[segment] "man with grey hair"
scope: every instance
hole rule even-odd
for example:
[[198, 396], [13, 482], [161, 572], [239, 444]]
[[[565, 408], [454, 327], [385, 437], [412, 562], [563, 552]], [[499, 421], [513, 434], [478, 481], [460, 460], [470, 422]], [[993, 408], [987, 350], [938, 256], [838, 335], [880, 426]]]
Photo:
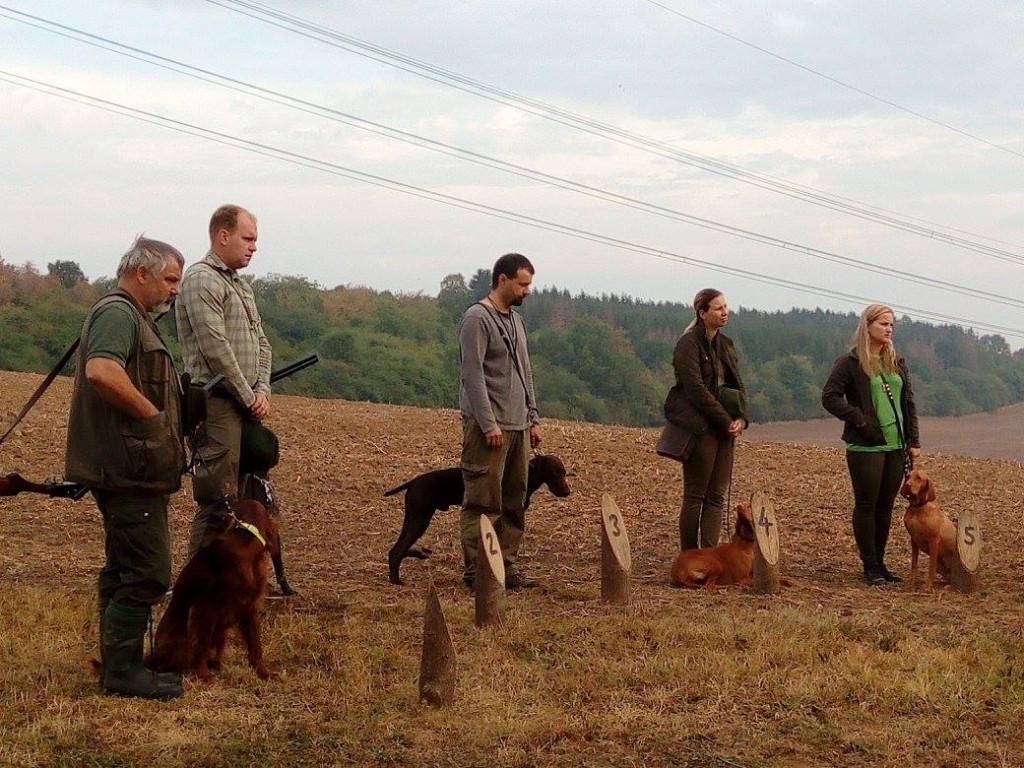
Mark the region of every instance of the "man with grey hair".
[[118, 265], [116, 289], [99, 299], [90, 310], [82, 327], [68, 426], [65, 477], [90, 488], [102, 516], [105, 535], [105, 562], [98, 578], [102, 688], [110, 693], [165, 701], [183, 694], [180, 675], [153, 672], [143, 665], [143, 644], [152, 606], [161, 600], [170, 585], [171, 555], [167, 511], [169, 495], [179, 490], [185, 463], [181, 421], [181, 384], [153, 316], [169, 309], [178, 291], [184, 258], [169, 244], [139, 236]]

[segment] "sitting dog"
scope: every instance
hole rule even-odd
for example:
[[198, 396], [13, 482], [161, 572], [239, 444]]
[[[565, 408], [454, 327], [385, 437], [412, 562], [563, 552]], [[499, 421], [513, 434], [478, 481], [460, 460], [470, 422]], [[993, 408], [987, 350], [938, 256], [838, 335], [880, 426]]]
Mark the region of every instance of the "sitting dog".
[[752, 583], [755, 536], [751, 504], [744, 502], [736, 506], [736, 521], [734, 535], [729, 543], [711, 548], [695, 548], [682, 551], [677, 555], [671, 570], [671, 579], [674, 586], [712, 589], [718, 585], [748, 585]]
[[909, 500], [909, 504], [904, 516], [904, 522], [911, 539], [912, 555], [910, 579], [916, 580], [919, 552], [923, 551], [929, 556], [928, 589], [933, 589], [936, 574], [941, 573], [947, 580], [957, 555], [957, 527], [935, 502], [936, 494], [933, 483], [923, 470], [914, 469], [908, 475], [900, 490], [900, 495]]
[[260, 634], [260, 615], [268, 580], [268, 569], [265, 555], [279, 552], [280, 543], [277, 522], [260, 502], [244, 500], [231, 505], [234, 516], [229, 527], [199, 549], [183, 569], [174, 583], [171, 600], [157, 627], [153, 650], [146, 662], [151, 670], [194, 674], [204, 682], [211, 678], [210, 668], [219, 670], [229, 628], [237, 625], [246, 644], [250, 666], [262, 680], [272, 676], [263, 658]]
[[[403, 525], [398, 539], [389, 552], [388, 558], [390, 583], [403, 585], [399, 572], [402, 560], [407, 557], [424, 559], [430, 555], [429, 548], [412, 547], [426, 531], [435, 513], [463, 503], [464, 485], [461, 467], [456, 467], [426, 472], [384, 493], [385, 498], [405, 490]], [[562, 461], [555, 455], [539, 455], [530, 459], [525, 505], [528, 509], [532, 494], [545, 484], [556, 497], [564, 498], [570, 495], [571, 489], [566, 478], [566, 470]]]

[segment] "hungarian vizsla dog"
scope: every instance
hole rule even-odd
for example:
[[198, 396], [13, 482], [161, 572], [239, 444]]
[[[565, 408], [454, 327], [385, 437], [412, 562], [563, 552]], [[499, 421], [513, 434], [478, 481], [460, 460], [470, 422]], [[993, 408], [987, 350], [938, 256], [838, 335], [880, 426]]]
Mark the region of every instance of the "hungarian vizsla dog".
[[914, 469], [908, 475], [899, 493], [910, 502], [904, 516], [904, 523], [911, 539], [911, 581], [917, 578], [919, 552], [923, 551], [929, 558], [927, 589], [933, 589], [936, 575], [940, 572], [947, 580], [957, 557], [957, 530], [955, 525], [937, 504], [934, 484], [922, 469]]
[[[402, 560], [409, 557], [424, 559], [430, 555], [429, 547], [418, 548], [413, 546], [426, 531], [435, 513], [463, 503], [464, 485], [461, 467], [454, 467], [426, 472], [384, 493], [385, 498], [405, 490], [403, 525], [397, 541], [390, 550], [388, 557], [390, 582], [399, 585], [403, 584], [399, 571]], [[562, 461], [555, 455], [537, 455], [530, 460], [525, 505], [529, 507], [531, 496], [545, 484], [556, 497], [564, 498], [570, 495], [571, 489], [566, 478], [566, 470]]]
[[716, 586], [733, 585], [747, 585], [752, 584], [755, 534], [753, 524], [751, 503], [743, 502], [736, 506], [736, 523], [733, 537], [729, 543], [711, 548], [695, 548], [682, 551], [677, 555], [671, 570], [671, 579], [674, 586], [712, 589]]
[[219, 669], [229, 629], [237, 625], [246, 645], [250, 665], [261, 679], [270, 679], [271, 673], [263, 657], [260, 633], [260, 615], [268, 580], [267, 554], [274, 555], [280, 548], [277, 522], [260, 502], [245, 499], [232, 505], [235, 518], [228, 528], [199, 549], [182, 570], [173, 586], [172, 598], [158, 625], [152, 653], [146, 663], [152, 670], [194, 674], [204, 682], [211, 678], [211, 669]]

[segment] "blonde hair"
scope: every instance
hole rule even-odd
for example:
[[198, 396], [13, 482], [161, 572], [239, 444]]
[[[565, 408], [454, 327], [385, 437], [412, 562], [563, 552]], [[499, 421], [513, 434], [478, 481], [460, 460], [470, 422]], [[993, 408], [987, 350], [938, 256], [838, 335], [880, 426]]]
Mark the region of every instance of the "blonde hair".
[[897, 370], [895, 349], [891, 341], [884, 344], [878, 356], [872, 355], [868, 326], [881, 316], [887, 313], [895, 319], [895, 312], [888, 306], [877, 303], [869, 304], [862, 312], [854, 335], [853, 342], [859, 360], [860, 366], [864, 373], [869, 376], [877, 375], [883, 371], [896, 374]]

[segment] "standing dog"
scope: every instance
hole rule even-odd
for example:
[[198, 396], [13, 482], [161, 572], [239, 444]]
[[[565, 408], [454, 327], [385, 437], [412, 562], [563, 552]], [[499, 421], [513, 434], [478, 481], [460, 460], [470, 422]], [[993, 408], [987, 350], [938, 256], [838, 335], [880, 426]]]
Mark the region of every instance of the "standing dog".
[[747, 585], [752, 583], [755, 533], [753, 525], [752, 509], [749, 503], [744, 502], [736, 506], [737, 515], [734, 535], [729, 543], [711, 548], [695, 548], [682, 551], [677, 555], [671, 570], [671, 579], [674, 586], [711, 589], [718, 585]]
[[[399, 572], [401, 561], [407, 557], [424, 559], [430, 555], [429, 548], [412, 547], [426, 531], [435, 513], [463, 503], [464, 485], [461, 467], [456, 467], [426, 472], [384, 493], [385, 498], [405, 490], [403, 525], [398, 539], [389, 552], [388, 558], [390, 583], [403, 585]], [[556, 497], [564, 498], [570, 495], [571, 489], [566, 478], [566, 470], [562, 461], [555, 455], [539, 455], [530, 459], [525, 505], [528, 509], [532, 494], [545, 484]]]
[[909, 500], [909, 504], [904, 516], [904, 523], [910, 536], [912, 549], [911, 580], [916, 580], [919, 552], [923, 551], [930, 557], [927, 584], [929, 590], [933, 589], [936, 574], [941, 572], [947, 580], [957, 555], [957, 527], [935, 502], [936, 495], [933, 483], [923, 470], [915, 469], [910, 472], [900, 490], [900, 495]]
[[260, 615], [268, 580], [268, 568], [265, 555], [279, 553], [280, 546], [277, 522], [260, 502], [245, 499], [232, 505], [237, 521], [199, 549], [182, 570], [173, 586], [172, 598], [158, 625], [153, 651], [146, 663], [151, 670], [194, 674], [203, 681], [210, 680], [210, 668], [219, 670], [229, 628], [237, 625], [246, 645], [250, 665], [261, 679], [268, 679], [271, 674], [263, 658], [260, 634]]

